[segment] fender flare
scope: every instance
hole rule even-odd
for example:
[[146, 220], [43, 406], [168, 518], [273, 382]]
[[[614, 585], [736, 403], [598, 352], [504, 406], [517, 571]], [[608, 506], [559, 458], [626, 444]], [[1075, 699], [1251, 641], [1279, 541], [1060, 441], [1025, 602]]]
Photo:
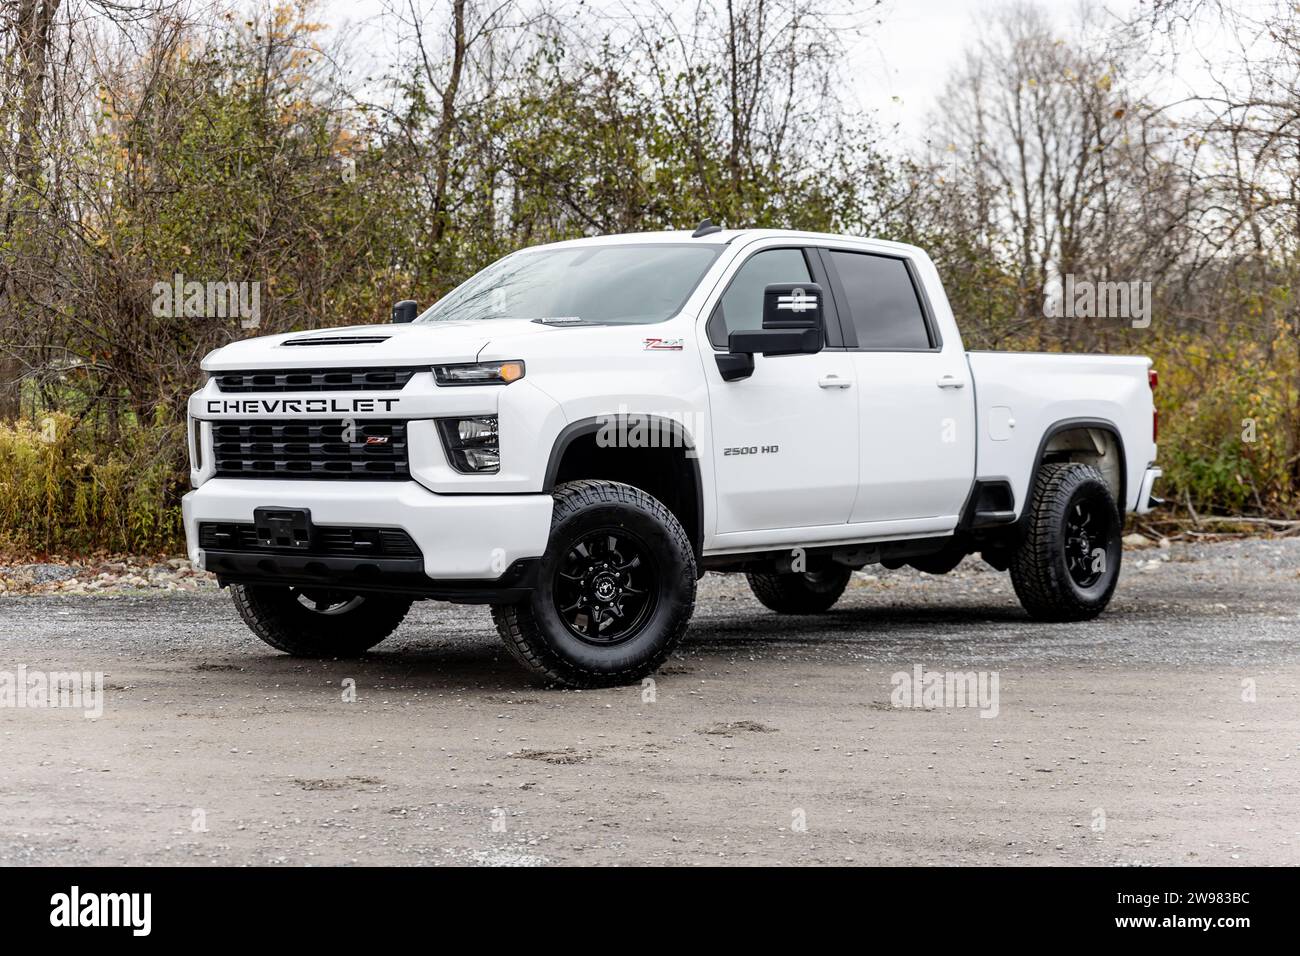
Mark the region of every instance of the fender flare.
[[1121, 432], [1115, 423], [1106, 419], [1085, 417], [1059, 420], [1047, 428], [1039, 442], [1032, 466], [1023, 509], [1015, 524], [1018, 529], [1023, 530], [1029, 508], [1030, 500], [1040, 472], [1047, 446], [1054, 437], [1066, 431], [1087, 428], [1106, 432], [1114, 439], [1119, 455], [1119, 490], [1116, 503], [1122, 523], [1127, 512], [1127, 457]]
[[[683, 455], [688, 467], [687, 474], [692, 487], [694, 504], [694, 527], [685, 528], [693, 543], [697, 564], [701, 561], [704, 533], [704, 515], [703, 484], [698, 451], [690, 434], [680, 422], [667, 417], [629, 412], [622, 417], [634, 417], [657, 429], [667, 429], [656, 433], [670, 435], [673, 443], [668, 447], [696, 450], [696, 455]], [[556, 437], [549, 455], [543, 480], [542, 493], [553, 493], [560, 465], [570, 446], [579, 439], [595, 435], [610, 424], [611, 415], [581, 419], [565, 426]]]

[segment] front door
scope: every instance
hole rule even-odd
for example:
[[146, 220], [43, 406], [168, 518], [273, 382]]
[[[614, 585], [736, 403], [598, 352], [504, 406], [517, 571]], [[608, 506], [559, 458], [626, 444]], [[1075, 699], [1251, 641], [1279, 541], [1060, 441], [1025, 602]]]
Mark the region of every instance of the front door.
[[858, 486], [859, 450], [859, 412], [853, 358], [841, 348], [829, 348], [815, 354], [754, 356], [755, 368], [750, 378], [724, 382], [710, 353], [724, 352], [729, 331], [762, 327], [763, 291], [768, 284], [816, 281], [808, 250], [781, 245], [752, 251], [723, 281], [725, 290], [702, 333], [710, 397], [717, 503], [717, 533], [841, 525], [848, 520]]

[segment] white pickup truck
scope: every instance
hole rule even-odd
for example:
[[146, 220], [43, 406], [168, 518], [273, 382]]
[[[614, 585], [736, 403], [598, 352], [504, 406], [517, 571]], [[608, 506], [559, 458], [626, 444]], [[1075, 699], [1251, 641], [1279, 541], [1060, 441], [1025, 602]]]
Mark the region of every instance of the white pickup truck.
[[207, 381], [189, 402], [192, 490], [183, 501], [190, 558], [229, 586], [240, 614], [259, 638], [290, 655], [343, 656], [363, 653], [392, 633], [417, 598], [489, 604], [499, 632], [517, 661], [545, 681], [577, 687], [626, 683], [650, 674], [666, 659], [689, 626], [699, 577], [707, 570], [745, 573], [758, 601], [779, 614], [827, 612], [842, 594], [853, 570], [874, 563], [944, 574], [971, 552], [1010, 575], [1022, 605], [1037, 620], [1094, 618], [1109, 603], [1120, 569], [1122, 514], [1151, 508], [1156, 456], [1155, 374], [1147, 357], [966, 352], [934, 264], [918, 247], [851, 237], [775, 230], [722, 230], [706, 222], [696, 230], [591, 238], [521, 250], [489, 266], [420, 314], [410, 300], [394, 306], [394, 323], [277, 335], [234, 342], [203, 359]]

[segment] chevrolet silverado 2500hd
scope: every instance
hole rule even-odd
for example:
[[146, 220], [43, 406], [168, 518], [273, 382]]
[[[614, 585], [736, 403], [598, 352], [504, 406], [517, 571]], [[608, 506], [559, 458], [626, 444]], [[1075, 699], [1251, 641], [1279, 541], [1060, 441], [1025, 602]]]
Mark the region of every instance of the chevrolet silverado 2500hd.
[[720, 229], [704, 224], [698, 230], [585, 239], [521, 250], [484, 269], [418, 316], [414, 302], [398, 303], [391, 324], [284, 334], [233, 342], [203, 359], [207, 381], [189, 402], [193, 490], [183, 500], [190, 558], [229, 586], [239, 613], [261, 639], [290, 655], [343, 656], [363, 653], [392, 633], [417, 598], [487, 604], [512, 656], [546, 682], [583, 686], [630, 682], [656, 670], [680, 640], [692, 614], [697, 579], [707, 570], [745, 573], [756, 598], [778, 614], [812, 614], [832, 608], [855, 570], [873, 563], [943, 574], [971, 552], [1010, 576], [1023, 607], [1037, 620], [1084, 620], [1099, 614], [1110, 600], [1120, 568], [1122, 515], [1150, 508], [1156, 469], [1154, 373], [1146, 357], [966, 352], [936, 269], [921, 249], [895, 243], [800, 232]]

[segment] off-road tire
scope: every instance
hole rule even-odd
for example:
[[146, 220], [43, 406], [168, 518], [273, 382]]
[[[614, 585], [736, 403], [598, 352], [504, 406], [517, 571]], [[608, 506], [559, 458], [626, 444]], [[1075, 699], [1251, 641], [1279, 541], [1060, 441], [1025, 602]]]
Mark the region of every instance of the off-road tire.
[[[413, 599], [386, 595], [351, 595], [325, 589], [301, 589], [284, 586], [235, 584], [230, 587], [232, 599], [240, 615], [253, 633], [270, 646], [293, 656], [316, 658], [345, 658], [359, 656], [380, 643], [398, 627], [410, 609]], [[355, 600], [355, 605], [341, 612], [323, 613], [305, 606], [299, 598], [304, 590], [310, 595], [338, 601], [343, 607]]]
[[[493, 605], [492, 615], [498, 631], [512, 657], [543, 683], [579, 688], [620, 685], [634, 682], [658, 669], [674, 650], [687, 629], [694, 608], [697, 574], [691, 541], [675, 516], [663, 503], [639, 488], [611, 481], [581, 480], [559, 484], [553, 492], [554, 504], [550, 537], [539, 571], [537, 587], [525, 602]], [[572, 556], [574, 543], [606, 530], [635, 537], [650, 555], [646, 577], [658, 582], [653, 603], [646, 601], [643, 622], [619, 642], [604, 647], [576, 635], [560, 611], [556, 589], [566, 587], [558, 575]], [[597, 631], [601, 627], [602, 613], [595, 614]]]
[[[1106, 481], [1095, 467], [1076, 463], [1050, 463], [1040, 468], [1027, 509], [1025, 537], [1012, 555], [1009, 569], [1014, 589], [1024, 609], [1038, 621], [1077, 621], [1093, 619], [1106, 608], [1117, 584], [1122, 556], [1122, 520]], [[1104, 569], [1095, 584], [1083, 586], [1072, 576], [1067, 563], [1067, 519], [1078, 502], [1096, 502], [1097, 514], [1104, 526], [1093, 541], [1093, 552], [1104, 550]]]
[[844, 592], [852, 574], [852, 570], [846, 566], [836, 564], [815, 572], [776, 573], [772, 572], [747, 572], [746, 576], [753, 594], [766, 607], [780, 614], [806, 615], [822, 613], [834, 606]]

